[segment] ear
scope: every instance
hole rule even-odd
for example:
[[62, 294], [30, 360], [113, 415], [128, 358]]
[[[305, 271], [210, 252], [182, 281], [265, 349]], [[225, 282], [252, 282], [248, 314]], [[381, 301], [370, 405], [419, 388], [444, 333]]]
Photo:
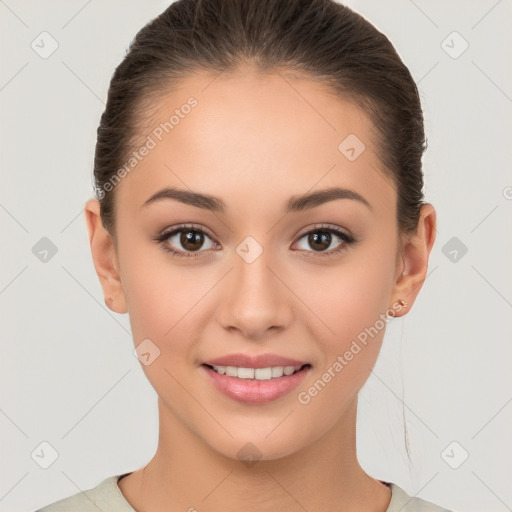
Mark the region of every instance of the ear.
[[102, 287], [104, 295], [104, 301], [108, 308], [115, 312], [123, 314], [128, 311], [127, 305], [119, 271], [119, 265], [116, 247], [112, 235], [103, 227], [100, 216], [100, 202], [96, 199], [89, 199], [85, 205], [85, 214], [89, 240], [94, 266]]
[[[428, 266], [429, 256], [436, 237], [436, 228], [437, 222], [435, 209], [431, 204], [427, 203], [422, 205], [420, 212], [420, 217], [416, 231], [413, 235], [409, 235], [404, 239], [403, 248], [398, 257], [401, 264], [397, 265], [397, 276], [392, 295], [393, 302], [389, 309], [396, 311], [393, 316], [398, 317], [406, 314], [412, 307], [422, 287], [426, 277]], [[403, 298], [407, 303], [406, 307], [400, 306], [398, 301]]]

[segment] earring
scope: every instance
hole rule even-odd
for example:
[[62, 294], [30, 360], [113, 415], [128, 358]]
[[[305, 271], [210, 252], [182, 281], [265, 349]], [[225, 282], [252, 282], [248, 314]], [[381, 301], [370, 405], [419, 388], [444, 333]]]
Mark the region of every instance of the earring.
[[401, 306], [405, 308], [406, 306], [407, 308], [407, 302], [403, 299], [399, 299], [399, 301], [398, 301]]

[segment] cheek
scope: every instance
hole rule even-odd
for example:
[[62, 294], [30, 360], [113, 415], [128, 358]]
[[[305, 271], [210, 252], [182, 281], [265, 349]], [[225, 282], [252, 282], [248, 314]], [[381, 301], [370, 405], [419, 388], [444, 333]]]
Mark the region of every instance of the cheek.
[[[315, 286], [304, 283], [301, 296], [307, 297], [307, 303], [310, 312], [304, 324], [311, 332], [311, 338], [317, 340], [322, 352], [322, 358], [319, 362], [319, 372], [329, 370], [336, 375], [336, 384], [330, 387], [338, 389], [345, 395], [349, 389], [356, 393], [368, 377], [378, 356], [389, 317], [385, 316], [388, 309], [394, 271], [394, 253], [391, 247], [378, 248], [368, 245], [366, 249], [355, 252], [353, 258], [347, 258], [344, 265], [331, 269], [315, 280]], [[337, 363], [341, 356], [343, 369]]]
[[[186, 382], [187, 375], [184, 370], [194, 364], [194, 349], [201, 327], [197, 319], [197, 306], [201, 296], [207, 291], [199, 288], [183, 269], [160, 263], [146, 266], [142, 261], [143, 253], [137, 263], [133, 260], [128, 274], [124, 280], [129, 310], [129, 318], [135, 347], [141, 344], [140, 357], [141, 367], [150, 383], [160, 397], [164, 397], [168, 407], [176, 411], [190, 407], [180, 383]], [[141, 354], [149, 352], [151, 360], [146, 364]]]
[[389, 268], [386, 263], [375, 258], [374, 263], [365, 265], [348, 265], [342, 269], [337, 269], [337, 278], [332, 277], [324, 283], [317, 282], [318, 287], [309, 287], [308, 298], [313, 302], [311, 307], [317, 318], [305, 320], [305, 325], [314, 326], [311, 331], [311, 336], [317, 341], [322, 355], [315, 372], [299, 391], [298, 399], [303, 411], [311, 417], [322, 417], [325, 425], [332, 424], [338, 420], [368, 379], [378, 357], [386, 327], [386, 312], [390, 289]]
[[176, 323], [180, 309], [178, 303], [180, 296], [178, 292], [180, 285], [169, 272], [169, 264], [166, 269], [165, 260], [154, 247], [149, 247], [147, 241], [132, 241], [125, 237], [124, 247], [120, 249], [123, 255], [122, 264], [122, 283], [128, 307], [128, 312], [135, 345], [139, 344], [143, 339], [148, 338], [160, 345], [165, 333]]
[[195, 340], [200, 338], [201, 323], [202, 299], [211, 287], [212, 280], [210, 275], [198, 280], [197, 269], [170, 262], [172, 256], [157, 248], [138, 250], [132, 248], [129, 252], [125, 252], [123, 280], [123, 285], [128, 306], [130, 323], [135, 346], [148, 338], [160, 349], [159, 364], [171, 369], [184, 363], [194, 364], [194, 353]]
[[384, 262], [376, 258], [368, 264], [358, 263], [335, 269], [325, 275], [311, 287], [311, 281], [303, 291], [303, 296], [307, 298], [307, 303], [313, 313], [324, 322], [324, 329], [327, 339], [331, 338], [335, 342], [344, 339], [348, 336], [352, 336], [369, 325], [373, 325], [381, 313], [385, 313], [388, 308], [388, 302], [392, 286], [392, 268]]

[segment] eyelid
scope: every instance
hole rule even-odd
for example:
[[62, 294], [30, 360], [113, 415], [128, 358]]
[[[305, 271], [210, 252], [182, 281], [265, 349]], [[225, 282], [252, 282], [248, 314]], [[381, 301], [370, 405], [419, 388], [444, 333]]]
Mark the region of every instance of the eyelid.
[[325, 251], [303, 250], [296, 251], [301, 257], [308, 258], [314, 257], [315, 258], [324, 258], [335, 257], [346, 251], [351, 246], [357, 243], [358, 241], [353, 235], [337, 225], [323, 224], [316, 224], [312, 227], [309, 227], [297, 237], [297, 241], [294, 245], [306, 236], [312, 233], [325, 231], [332, 234], [342, 241], [336, 248]]
[[204, 233], [206, 235], [210, 238], [217, 243], [218, 242], [208, 229], [202, 226], [191, 223], [187, 223], [185, 224], [181, 224], [170, 228], [166, 228], [156, 237], [159, 239], [166, 239], [175, 234], [179, 232], [187, 230], [187, 229]]
[[[332, 233], [343, 241], [338, 248], [327, 251], [307, 251], [301, 250], [297, 252], [311, 253], [321, 257], [333, 256], [338, 253], [343, 251], [346, 247], [358, 241], [357, 239], [344, 229], [336, 225], [327, 224], [317, 224], [307, 228], [296, 236], [296, 240], [293, 245], [297, 243], [305, 236], [311, 233], [323, 231]], [[202, 226], [197, 225], [193, 223], [186, 223], [165, 229], [153, 239], [163, 245], [171, 237], [182, 231], [188, 230], [200, 232], [209, 237], [214, 244], [220, 245], [214, 236], [210, 234], [209, 230]], [[176, 256], [185, 258], [190, 257], [198, 257], [202, 252], [207, 253], [210, 249], [194, 251], [185, 251], [178, 249], [173, 249], [171, 245], [163, 249], [172, 253]]]
[[311, 227], [305, 228], [305, 230], [300, 232], [297, 236], [298, 239], [302, 238], [303, 236], [312, 232], [321, 231], [323, 230], [328, 231], [333, 231], [340, 235], [342, 235], [352, 239], [354, 238], [348, 231], [340, 227], [340, 226], [327, 223], [321, 224], [323, 223], [316, 223]]

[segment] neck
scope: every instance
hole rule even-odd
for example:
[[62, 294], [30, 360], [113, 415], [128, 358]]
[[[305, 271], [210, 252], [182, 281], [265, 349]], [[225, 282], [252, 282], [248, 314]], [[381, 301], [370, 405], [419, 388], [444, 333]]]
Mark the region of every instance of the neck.
[[148, 464], [119, 481], [119, 487], [126, 498], [135, 509], [142, 512], [150, 510], [154, 512], [197, 509], [202, 511], [228, 509], [249, 512], [273, 512], [277, 510], [316, 510], [385, 512], [390, 500], [390, 490], [385, 486], [365, 473], [357, 461], [355, 432], [357, 404], [357, 398], [348, 408], [341, 421], [314, 443], [288, 456], [273, 460], [258, 460], [246, 462], [227, 457], [214, 450], [191, 432], [159, 401], [160, 430], [158, 447], [154, 456]]

